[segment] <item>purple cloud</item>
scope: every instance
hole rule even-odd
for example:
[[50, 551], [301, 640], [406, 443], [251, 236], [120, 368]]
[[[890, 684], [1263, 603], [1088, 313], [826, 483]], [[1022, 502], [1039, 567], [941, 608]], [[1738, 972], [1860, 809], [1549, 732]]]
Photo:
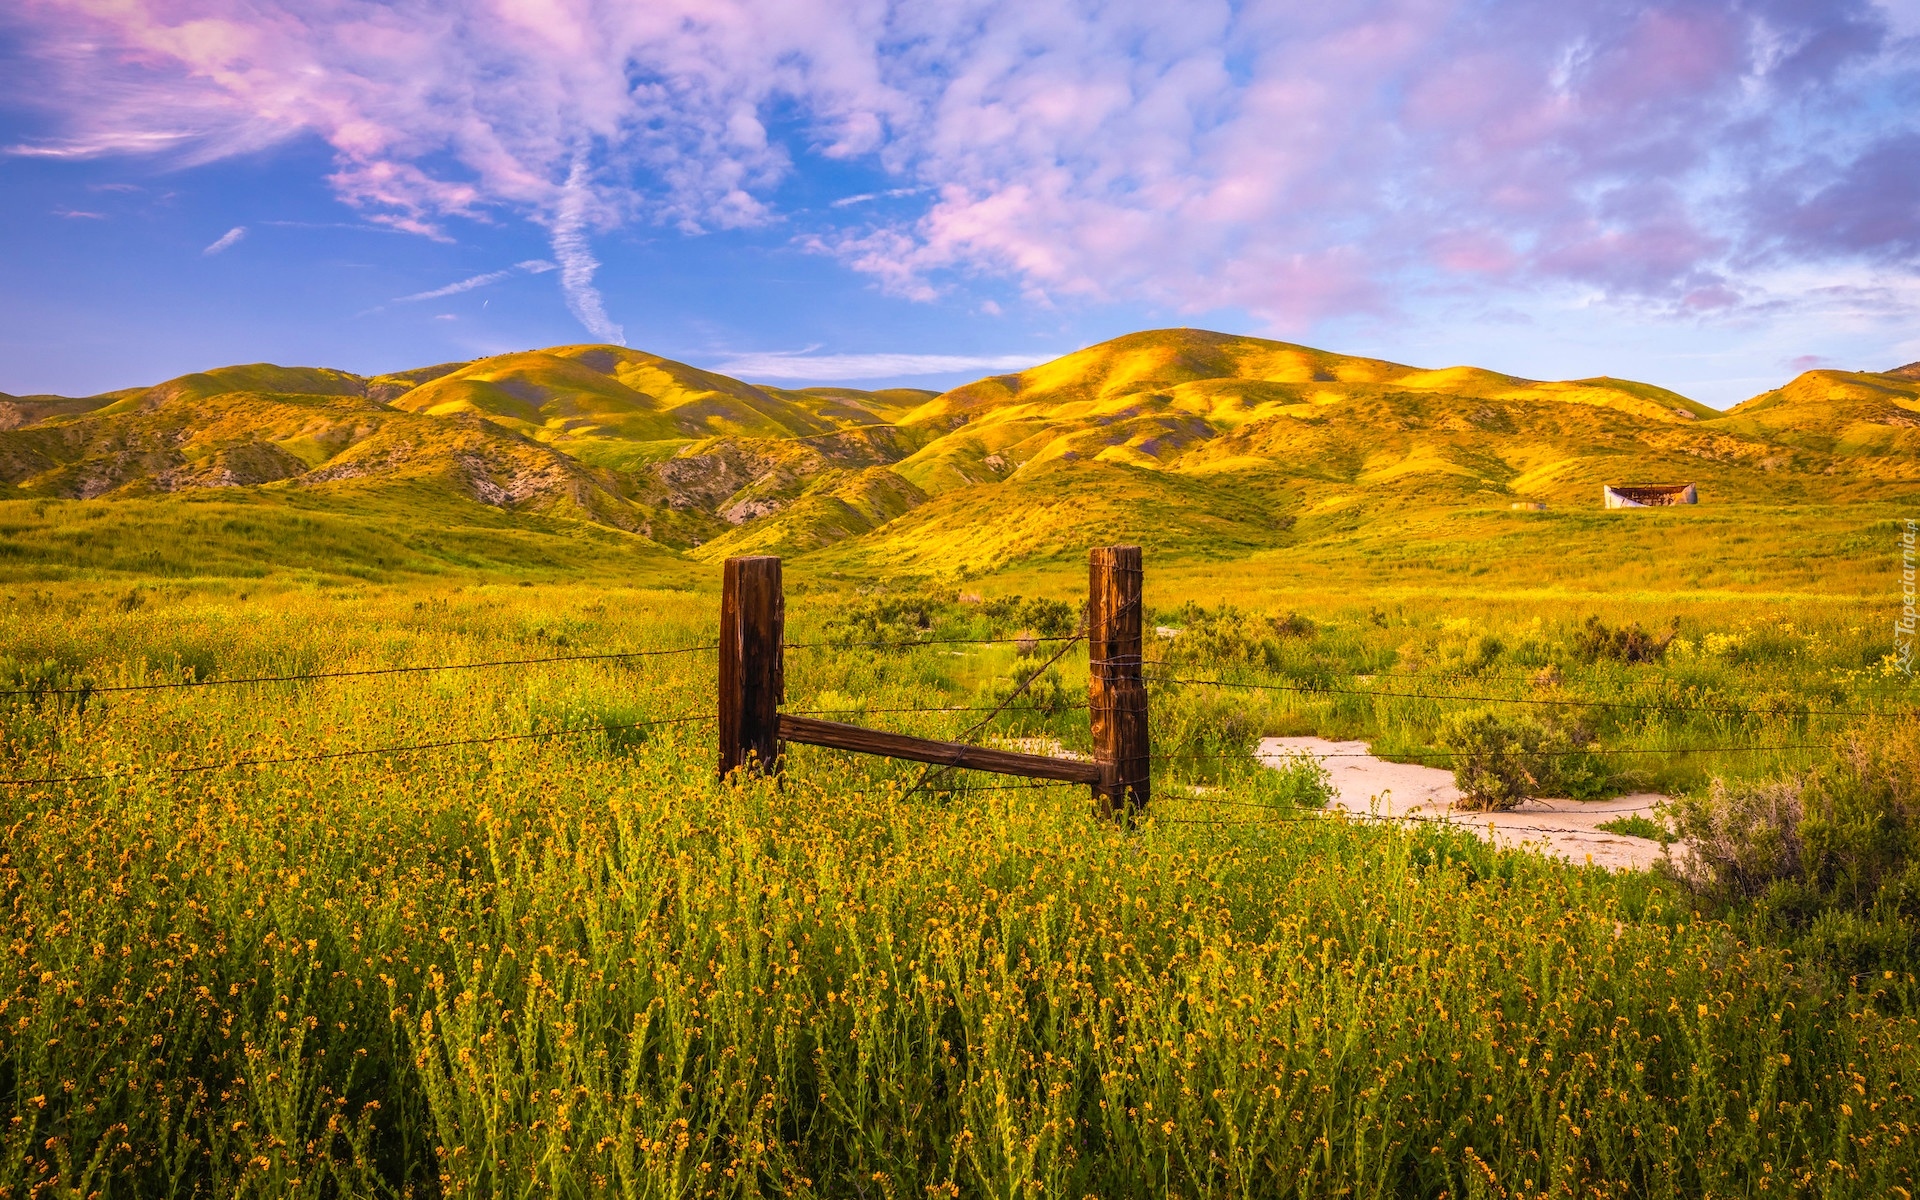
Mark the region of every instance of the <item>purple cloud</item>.
[[597, 336], [620, 337], [594, 289], [590, 236], [636, 220], [692, 231], [801, 221], [775, 207], [776, 185], [821, 160], [862, 159], [926, 202], [908, 219], [840, 203], [794, 236], [904, 296], [927, 299], [969, 272], [1011, 277], [1033, 298], [1149, 301], [1188, 311], [1240, 306], [1284, 330], [1330, 315], [1391, 312], [1416, 291], [1567, 289], [1654, 311], [1715, 315], [1780, 301], [1779, 273], [1832, 262], [1910, 275], [1920, 248], [1920, 56], [1891, 9], [1867, 0], [1364, 0], [1329, 7], [1274, 0], [1169, 5], [1160, 0], [660, 0], [641, 5], [585, 0], [342, 0], [319, 7], [282, 0], [30, 0], [9, 19], [48, 51], [44, 75], [17, 84], [16, 100], [46, 107], [48, 131], [8, 152], [58, 157], [157, 152], [199, 162], [310, 134], [332, 146], [336, 193], [390, 228], [441, 237], [451, 221], [520, 213], [547, 228], [571, 310]]

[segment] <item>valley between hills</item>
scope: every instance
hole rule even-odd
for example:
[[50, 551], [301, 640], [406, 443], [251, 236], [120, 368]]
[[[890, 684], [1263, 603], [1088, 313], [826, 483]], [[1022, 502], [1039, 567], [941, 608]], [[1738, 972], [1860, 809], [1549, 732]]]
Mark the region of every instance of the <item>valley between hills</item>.
[[1540, 383], [1470, 367], [1428, 370], [1253, 338], [1179, 328], [1130, 334], [1021, 372], [984, 378], [947, 392], [761, 387], [636, 350], [604, 345], [562, 346], [368, 377], [325, 368], [230, 366], [90, 398], [0, 397], [0, 500], [109, 500], [154, 505], [241, 499], [264, 514], [277, 509], [498, 531], [559, 531], [683, 561], [765, 552], [853, 569], [976, 575], [1109, 539], [1223, 558], [1279, 547], [1315, 528], [1357, 529], [1421, 512], [1504, 512], [1519, 502], [1544, 502], [1549, 512], [1597, 510], [1603, 482], [1695, 481], [1705, 505], [1850, 505], [1911, 495], [1920, 484], [1920, 364], [1880, 374], [1814, 370], [1723, 413], [1656, 386], [1609, 378]]

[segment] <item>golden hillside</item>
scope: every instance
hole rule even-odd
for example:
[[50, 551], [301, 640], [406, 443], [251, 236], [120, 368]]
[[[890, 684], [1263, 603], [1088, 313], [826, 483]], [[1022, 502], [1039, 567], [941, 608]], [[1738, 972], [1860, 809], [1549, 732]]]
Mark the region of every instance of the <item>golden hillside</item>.
[[1595, 508], [1602, 482], [1693, 480], [1707, 502], [1807, 503], [1911, 494], [1920, 483], [1920, 367], [1881, 374], [1814, 371], [1723, 414], [1660, 387], [1609, 378], [1543, 382], [1462, 366], [1433, 370], [1255, 338], [1176, 328], [1126, 335], [1018, 373], [988, 377], [949, 391], [764, 388], [644, 352], [609, 346], [562, 346], [368, 377], [314, 367], [230, 366], [94, 398], [0, 398], [0, 495], [105, 498], [216, 488], [290, 489], [347, 503], [388, 486], [429, 484], [474, 503], [608, 524], [709, 559], [742, 552], [824, 553], [900, 562], [1004, 563], [1083, 535], [1248, 547], [1276, 544], [1299, 519], [1359, 520], [1422, 505], [1504, 509], [1517, 500]]

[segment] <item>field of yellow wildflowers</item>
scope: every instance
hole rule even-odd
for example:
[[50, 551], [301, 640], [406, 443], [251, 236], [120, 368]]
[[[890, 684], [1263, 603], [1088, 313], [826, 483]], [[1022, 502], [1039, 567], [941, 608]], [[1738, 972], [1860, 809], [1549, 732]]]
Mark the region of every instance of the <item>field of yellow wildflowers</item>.
[[[1017, 787], [977, 774], [915, 791], [916, 769], [797, 748], [781, 784], [713, 782], [711, 592], [553, 585], [273, 587], [17, 588], [5, 609], [4, 775], [1, 791], [0, 1196], [1072, 1197], [1910, 1195], [1920, 1170], [1920, 1007], [1909, 971], [1828, 971], [1660, 877], [1574, 868], [1444, 832], [1350, 825], [1232, 774], [1256, 734], [1279, 723], [1420, 739], [1434, 702], [1170, 689], [1155, 702], [1156, 738], [1170, 753], [1155, 815], [1133, 832], [1093, 822], [1084, 790]], [[1350, 675], [1364, 669], [1576, 695], [1583, 682], [1541, 675], [1561, 631], [1519, 611], [1493, 632], [1321, 612], [1246, 629], [1240, 615], [1163, 605], [1159, 621], [1185, 621], [1186, 672]], [[979, 704], [1019, 671], [1018, 647], [933, 647], [893, 654], [833, 643], [888, 630], [985, 631], [987, 617], [958, 603], [871, 605], [799, 595], [794, 599], [789, 701], [908, 732], [953, 736], [973, 714], [893, 711]], [[1833, 671], [1871, 675], [1844, 613], [1823, 625], [1729, 624], [1709, 647], [1698, 632], [1658, 670], [1609, 660], [1592, 666], [1608, 695], [1774, 695], [1762, 654], [1828, 655], [1830, 670], [1768, 711], [1828, 709], [1866, 695]], [[1673, 748], [1707, 735], [1799, 744], [1827, 736], [1817, 716], [1731, 719], [1681, 710], [1594, 717], [1611, 745]], [[1084, 746], [1084, 656], [995, 727]], [[686, 653], [139, 692], [113, 687], [662, 649]]]

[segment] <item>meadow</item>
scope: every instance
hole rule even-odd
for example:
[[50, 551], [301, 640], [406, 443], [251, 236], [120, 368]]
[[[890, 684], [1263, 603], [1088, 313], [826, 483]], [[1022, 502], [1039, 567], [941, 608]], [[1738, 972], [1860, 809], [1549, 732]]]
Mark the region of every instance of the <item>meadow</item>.
[[[1312, 772], [1255, 768], [1252, 743], [1270, 732], [1365, 736], [1400, 757], [1432, 753], [1446, 713], [1476, 707], [1582, 726], [1581, 786], [1694, 794], [1833, 767], [1848, 740], [1911, 746], [1911, 682], [1890, 668], [1880, 508], [1792, 513], [1756, 539], [1742, 513], [1653, 517], [1630, 539], [1584, 515], [1420, 512], [1390, 527], [1302, 521], [1288, 545], [1222, 563], [1167, 553], [1148, 560], [1155, 664], [1156, 807], [1135, 830], [1093, 821], [1085, 791], [967, 774], [920, 783], [919, 767], [795, 747], [781, 781], [715, 782], [711, 724], [718, 568], [630, 548], [605, 530], [490, 530], [483, 509], [417, 534], [405, 522], [228, 502], [83, 504], [0, 502], [9, 551], [0, 565], [5, 936], [0, 972], [0, 1195], [1131, 1196], [1909, 1195], [1917, 1183], [1920, 963], [1897, 887], [1870, 906], [1771, 907], [1489, 847], [1457, 831], [1344, 821], [1318, 813]], [[891, 574], [847, 552], [791, 566], [787, 707], [932, 736], [952, 736], [1007, 699], [1046, 657], [1005, 640], [1074, 620], [1085, 560], [1067, 549], [980, 576]], [[1086, 744], [1085, 656], [1066, 655], [979, 735]], [[512, 665], [203, 687], [117, 688], [510, 660]], [[1654, 658], [1623, 651], [1633, 631], [1665, 642]]]

